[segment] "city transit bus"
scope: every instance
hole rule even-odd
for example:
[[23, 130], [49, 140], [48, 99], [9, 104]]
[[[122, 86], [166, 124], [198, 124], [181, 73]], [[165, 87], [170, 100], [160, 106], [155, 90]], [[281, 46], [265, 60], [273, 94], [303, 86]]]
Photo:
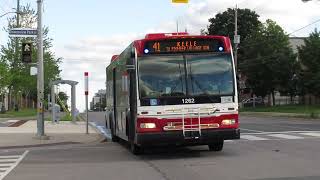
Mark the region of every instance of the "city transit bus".
[[111, 130], [112, 141], [124, 140], [129, 142], [131, 151], [135, 154], [141, 153], [143, 148], [150, 146], [181, 145], [208, 145], [210, 151], [221, 151], [225, 140], [236, 139], [240, 138], [237, 89], [235, 70], [230, 39], [223, 36], [198, 36], [185, 33], [159, 33], [157, 34], [147, 34], [144, 39], [134, 41], [119, 55], [113, 55], [110, 65], [106, 69], [106, 87], [107, 91], [106, 110], [106, 126]]

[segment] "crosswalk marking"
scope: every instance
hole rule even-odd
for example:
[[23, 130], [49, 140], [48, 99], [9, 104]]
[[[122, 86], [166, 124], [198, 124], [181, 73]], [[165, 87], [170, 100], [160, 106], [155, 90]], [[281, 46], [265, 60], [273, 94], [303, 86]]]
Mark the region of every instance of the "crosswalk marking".
[[7, 167], [9, 167], [13, 165], [13, 163], [0, 163], [0, 168]]
[[285, 134], [270, 134], [267, 136], [278, 137], [276, 138], [290, 139], [304, 139], [304, 137], [291, 135]]
[[298, 133], [300, 134], [310, 136], [316, 137], [320, 137], [320, 133], [311, 132], [308, 132], [304, 133]]
[[268, 139], [264, 138], [251, 135], [241, 135], [241, 139], [252, 140], [270, 140]]
[[16, 155], [4, 156], [0, 156], [0, 180], [2, 180], [18, 165], [28, 153], [30, 151], [26, 151], [21, 155]]
[[11, 156], [0, 156], [0, 159], [7, 159], [14, 158], [12, 159], [17, 159], [21, 156], [13, 155], [9, 155]]
[[14, 162], [18, 159], [0, 159], [0, 163], [5, 162], [3, 163], [10, 162]]
[[280, 131], [278, 132], [272, 132], [254, 133], [241, 133], [241, 139], [239, 140], [252, 141], [271, 140], [288, 140], [301, 139], [316, 138], [320, 138], [320, 131]]

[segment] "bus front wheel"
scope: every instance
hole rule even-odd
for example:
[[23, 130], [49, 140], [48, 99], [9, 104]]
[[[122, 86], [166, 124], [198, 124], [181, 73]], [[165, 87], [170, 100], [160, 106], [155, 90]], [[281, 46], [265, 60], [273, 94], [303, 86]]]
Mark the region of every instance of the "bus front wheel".
[[220, 140], [216, 142], [208, 145], [210, 151], [222, 151], [224, 143], [224, 140]]

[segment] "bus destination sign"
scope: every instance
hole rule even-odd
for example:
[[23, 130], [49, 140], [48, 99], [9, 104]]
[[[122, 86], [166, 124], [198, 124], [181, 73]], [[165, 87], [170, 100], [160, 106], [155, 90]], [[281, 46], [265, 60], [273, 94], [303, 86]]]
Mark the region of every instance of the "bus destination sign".
[[172, 53], [180, 53], [187, 52], [185, 53], [196, 52], [224, 52], [225, 47], [224, 49], [223, 41], [222, 41], [218, 39], [199, 39], [194, 38], [190, 39], [173, 39], [167, 40], [151, 41], [147, 41], [145, 44], [144, 53], [147, 54], [153, 54]]

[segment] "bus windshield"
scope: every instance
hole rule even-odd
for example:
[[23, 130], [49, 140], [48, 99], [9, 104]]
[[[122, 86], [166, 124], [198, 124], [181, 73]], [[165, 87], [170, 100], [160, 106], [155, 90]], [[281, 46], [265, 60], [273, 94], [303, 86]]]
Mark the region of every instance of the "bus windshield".
[[138, 60], [139, 66], [139, 88], [140, 98], [151, 98], [168, 97], [199, 96], [222, 95], [234, 95], [234, 85], [232, 65], [232, 59], [230, 54], [194, 54], [192, 55], [178, 55], [156, 56], [148, 56], [142, 57]]

